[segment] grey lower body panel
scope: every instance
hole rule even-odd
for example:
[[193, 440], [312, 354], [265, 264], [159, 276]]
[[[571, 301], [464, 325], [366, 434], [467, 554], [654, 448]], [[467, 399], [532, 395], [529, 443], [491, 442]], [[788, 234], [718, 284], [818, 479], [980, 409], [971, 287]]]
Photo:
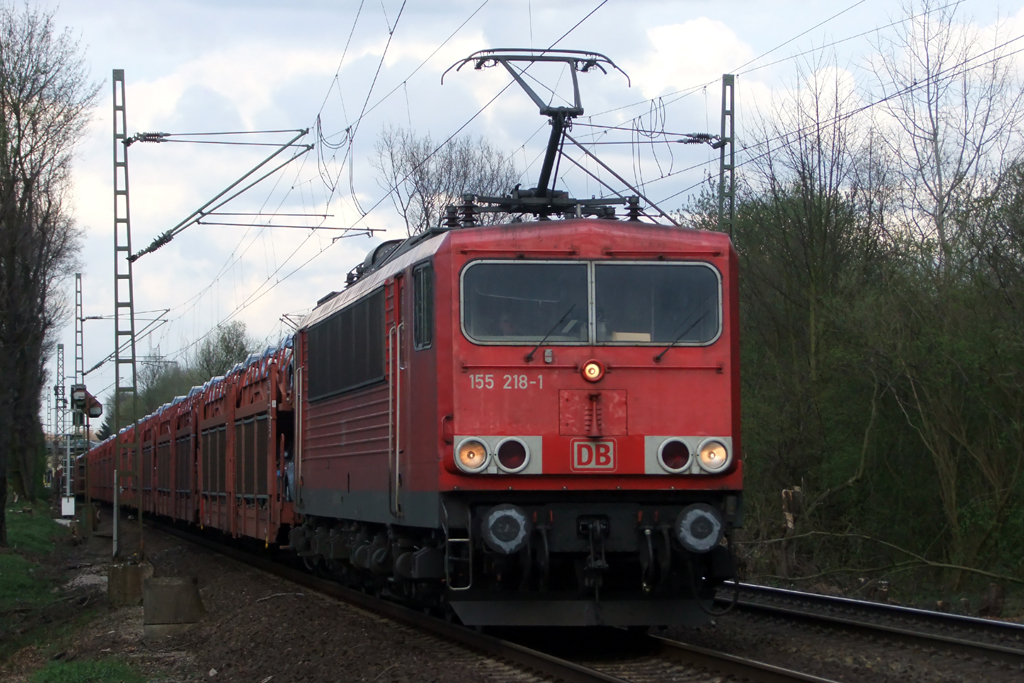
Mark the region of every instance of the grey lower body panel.
[[[462, 600], [452, 599], [450, 605], [463, 623], [472, 626], [498, 625], [511, 626], [638, 626], [657, 625], [700, 626], [708, 623], [710, 618], [693, 599], [648, 599], [596, 600], [590, 599], [568, 600]], [[711, 601], [705, 601], [705, 605], [710, 609]]]
[[317, 489], [303, 488], [295, 510], [304, 514], [313, 516], [385, 524], [396, 524], [417, 527], [436, 528], [440, 526], [440, 495], [436, 492], [402, 491], [400, 499], [402, 516], [393, 516], [388, 492], [373, 492], [363, 491], [345, 492], [327, 489]]

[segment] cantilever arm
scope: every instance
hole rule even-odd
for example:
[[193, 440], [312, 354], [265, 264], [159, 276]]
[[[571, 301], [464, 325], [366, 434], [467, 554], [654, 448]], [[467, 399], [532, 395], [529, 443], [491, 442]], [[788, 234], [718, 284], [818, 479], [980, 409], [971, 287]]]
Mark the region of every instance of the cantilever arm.
[[129, 255], [128, 260], [133, 262], [143, 255], [153, 252], [169, 242], [178, 234], [192, 225], [196, 224], [207, 214], [219, 208], [229, 201], [257, 184], [281, 168], [313, 149], [313, 145], [300, 145], [299, 150], [292, 156], [241, 189], [233, 193], [215, 205], [214, 204], [266, 165], [308, 133], [309, 128], [299, 131], [292, 139], [282, 145], [265, 159], [235, 181], [175, 226], [156, 237], [149, 246], [134, 254]]

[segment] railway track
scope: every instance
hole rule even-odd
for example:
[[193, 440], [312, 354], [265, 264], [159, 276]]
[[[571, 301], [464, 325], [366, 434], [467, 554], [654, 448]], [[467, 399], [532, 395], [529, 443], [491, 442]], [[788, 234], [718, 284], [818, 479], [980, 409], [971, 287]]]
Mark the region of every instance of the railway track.
[[[626, 635], [622, 629], [605, 629], [603, 635], [606, 642], [587, 648], [588, 652], [576, 654], [570, 657], [572, 661], [619, 680], [634, 683], [660, 683], [666, 681], [749, 681], [787, 683], [798, 681], [821, 683], [833, 683], [828, 679], [802, 673], [756, 661], [651, 635]], [[595, 658], [594, 649], [603, 649], [610, 654]], [[587, 631], [588, 638], [594, 634]]]
[[[456, 643], [542, 680], [555, 680], [570, 683], [660, 683], [664, 681], [746, 681], [764, 683], [834, 683], [827, 679], [797, 672], [736, 656], [644, 634], [633, 634], [621, 629], [602, 629], [605, 638], [617, 643], [611, 656], [595, 656], [593, 647], [567, 657], [552, 653], [559, 649], [531, 646], [516, 641], [518, 636], [500, 637], [467, 628], [398, 604], [379, 599], [260, 555], [247, 552], [171, 526], [150, 522], [153, 528], [188, 542], [193, 543], [306, 588], [335, 598], [375, 614]], [[562, 642], [576, 638], [583, 630], [560, 630]], [[522, 629], [519, 636], [529, 631]]]
[[[906, 646], [937, 651], [1015, 667], [1024, 672], [1024, 625], [929, 611], [895, 605], [822, 595], [741, 583], [741, 594], [736, 608], [742, 612], [778, 617], [790, 621], [852, 633], [874, 639], [900, 643]], [[722, 606], [732, 601], [731, 588], [720, 593], [716, 601]]]

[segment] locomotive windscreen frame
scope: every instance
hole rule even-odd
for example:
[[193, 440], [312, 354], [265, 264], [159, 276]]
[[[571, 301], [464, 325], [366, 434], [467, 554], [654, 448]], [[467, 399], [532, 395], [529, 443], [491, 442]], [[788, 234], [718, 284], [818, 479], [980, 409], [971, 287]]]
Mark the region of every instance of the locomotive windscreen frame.
[[385, 380], [384, 355], [384, 293], [382, 287], [337, 312], [321, 322], [309, 328], [307, 341], [309, 366], [309, 401], [313, 402]]
[[646, 345], [705, 346], [716, 342], [722, 331], [722, 288], [720, 271], [706, 262], [564, 261], [529, 262], [498, 260], [482, 260], [469, 263], [461, 274], [463, 334], [474, 344], [535, 344], [542, 341], [562, 345]]

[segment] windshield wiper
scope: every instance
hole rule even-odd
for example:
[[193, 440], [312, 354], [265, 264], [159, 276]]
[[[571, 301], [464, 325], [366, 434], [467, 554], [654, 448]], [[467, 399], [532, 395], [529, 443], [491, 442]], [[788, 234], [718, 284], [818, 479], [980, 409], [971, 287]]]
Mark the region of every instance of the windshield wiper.
[[525, 358], [526, 362], [531, 362], [535, 353], [547, 340], [574, 309], [576, 304], [574, 303], [555, 324], [535, 347], [531, 351]]
[[690, 331], [708, 315], [713, 309], [709, 308], [703, 314], [681, 333], [660, 353], [654, 357], [654, 362], [660, 362], [663, 356], [685, 336]]

